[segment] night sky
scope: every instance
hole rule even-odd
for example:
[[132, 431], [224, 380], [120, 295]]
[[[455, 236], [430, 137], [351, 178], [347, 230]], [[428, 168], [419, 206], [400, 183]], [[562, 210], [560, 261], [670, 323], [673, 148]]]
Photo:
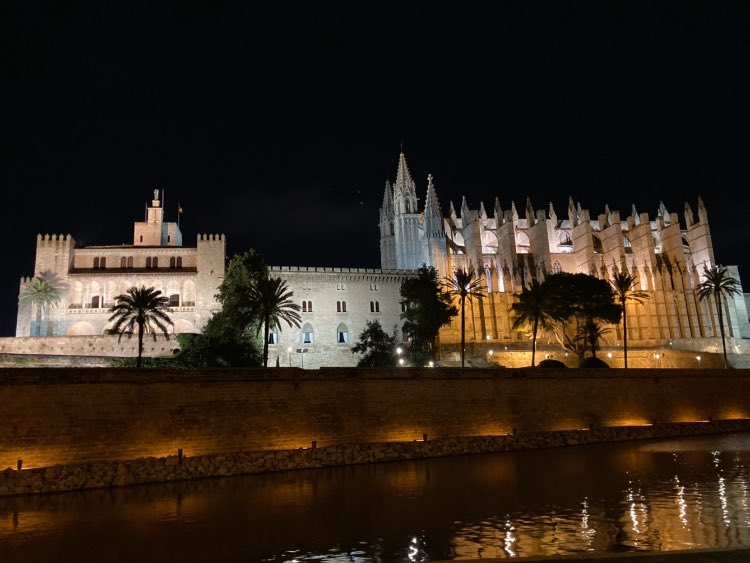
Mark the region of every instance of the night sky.
[[653, 217], [661, 201], [682, 220], [684, 202], [706, 201], [718, 263], [737, 264], [750, 289], [748, 165], [750, 122], [750, 9], [748, 3], [509, 3], [455, 4], [443, 13], [432, 4], [316, 3], [302, 10], [285, 2], [274, 12], [255, 3], [233, 5], [210, 2], [199, 8], [157, 3], [103, 2], [48, 3], [18, 0], [0, 6], [0, 175], [4, 256], [0, 289], [0, 336], [14, 335], [19, 277], [32, 274], [37, 233], [71, 233], [81, 246], [132, 243], [132, 222], [141, 220], [154, 188], [164, 189], [167, 220], [174, 221], [179, 201], [185, 246], [194, 246], [196, 233], [225, 233], [229, 255], [255, 247], [274, 265], [379, 267], [378, 211], [386, 178], [393, 180], [401, 144], [422, 198], [428, 173], [433, 174], [443, 212], [465, 196], [473, 209], [483, 200], [489, 212], [496, 196], [506, 210], [514, 200], [522, 216], [527, 196], [538, 209], [552, 204], [566, 218], [568, 195], [597, 216], [607, 204], [627, 218], [632, 204]]

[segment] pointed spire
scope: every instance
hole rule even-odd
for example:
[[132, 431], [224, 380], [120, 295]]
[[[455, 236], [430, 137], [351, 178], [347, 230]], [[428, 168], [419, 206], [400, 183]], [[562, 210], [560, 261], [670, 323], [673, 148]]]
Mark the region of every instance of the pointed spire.
[[633, 220], [634, 225], [637, 226], [641, 224], [640, 221], [640, 217], [637, 211], [635, 204], [632, 204], [631, 211], [631, 216]]
[[698, 217], [700, 222], [704, 224], [708, 224], [707, 210], [704, 205], [703, 201], [700, 195], [698, 195]]
[[511, 204], [511, 215], [514, 222], [514, 225], [517, 221], [519, 216], [518, 215], [514, 201], [512, 201]]
[[529, 197], [527, 197], [526, 202], [526, 211], [525, 209], [526, 215], [527, 227], [532, 227], [535, 223], [535, 212]]
[[554, 208], [552, 202], [550, 202], [549, 205], [549, 211], [548, 215], [552, 222], [553, 226], [557, 226], [557, 216]]
[[433, 182], [433, 177], [430, 173], [428, 176], [428, 186], [425, 201], [424, 219], [425, 223], [425, 235], [428, 237], [441, 236], [443, 233], [443, 218], [439, 202]]
[[605, 208], [604, 212], [605, 218], [605, 223], [608, 227], [609, 226], [613, 224], [612, 215], [611, 211], [607, 203], [605, 203]]
[[577, 219], [577, 215], [575, 205], [572, 196], [569, 196], [568, 207], [568, 217], [571, 227], [575, 227], [578, 223]]
[[479, 213], [480, 217], [482, 220], [486, 220], [488, 216], [487, 215], [483, 201], [480, 201], [480, 209]]
[[657, 214], [657, 215], [662, 217], [665, 221], [669, 219], [669, 214], [663, 202], [664, 201], [660, 201], [659, 208]]
[[397, 173], [395, 183], [396, 194], [409, 195], [415, 191], [415, 184], [412, 178], [403, 152], [401, 152], [399, 158]]
[[449, 215], [453, 221], [454, 223], [457, 218], [457, 216], [454, 205], [452, 201], [450, 201], [449, 204]]
[[496, 196], [494, 204], [494, 216], [496, 223], [496, 228], [500, 225], [503, 219], [503, 212], [498, 198]]
[[470, 219], [470, 212], [465, 196], [462, 196], [461, 211], [461, 217], [464, 227]]
[[382, 206], [380, 210], [381, 214], [381, 218], [390, 217], [394, 216], [393, 195], [393, 188], [388, 180], [385, 180], [385, 186]]
[[684, 208], [684, 217], [686, 225], [689, 229], [694, 223], [694, 215], [691, 207], [689, 203], [685, 201]]

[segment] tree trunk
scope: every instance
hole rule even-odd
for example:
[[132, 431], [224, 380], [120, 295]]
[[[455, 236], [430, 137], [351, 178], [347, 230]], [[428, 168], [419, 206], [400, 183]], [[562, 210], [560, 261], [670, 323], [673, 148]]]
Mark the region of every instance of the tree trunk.
[[42, 336], [41, 331], [42, 307], [44, 306], [40, 303], [37, 308], [36, 319], [36, 327], [37, 334], [34, 336]]
[[464, 306], [465, 302], [465, 297], [461, 295], [461, 367], [464, 368], [465, 343], [465, 310]]
[[534, 320], [532, 335], [532, 362], [531, 367], [535, 367], [535, 359], [537, 339], [538, 329], [538, 317], [535, 317]]
[[144, 326], [145, 322], [138, 322], [138, 345], [137, 360], [136, 367], [139, 368], [142, 366], [143, 338]]
[[718, 292], [714, 294], [717, 308], [719, 325], [720, 332], [722, 344], [724, 361], [724, 368], [727, 369], [728, 367], [728, 363], [724, 327], [723, 320], [723, 316], [722, 301], [721, 296]]
[[626, 305], [624, 300], [622, 304], [623, 324], [623, 342], [624, 364], [624, 368], [627, 369], [628, 367], [627, 352], [627, 322]]
[[263, 360], [263, 367], [267, 367], [268, 351], [268, 347], [269, 325], [269, 319], [267, 316], [264, 320], [264, 337]]

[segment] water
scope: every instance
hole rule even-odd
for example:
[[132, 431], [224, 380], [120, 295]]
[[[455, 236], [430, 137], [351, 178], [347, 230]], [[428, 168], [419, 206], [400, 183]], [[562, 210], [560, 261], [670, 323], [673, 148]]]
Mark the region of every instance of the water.
[[0, 561], [5, 562], [241, 562], [341, 561], [354, 562], [428, 561], [572, 554], [590, 552], [643, 551], [723, 547], [750, 547], [750, 433], [706, 437], [579, 447], [380, 464], [51, 495], [0, 499]]

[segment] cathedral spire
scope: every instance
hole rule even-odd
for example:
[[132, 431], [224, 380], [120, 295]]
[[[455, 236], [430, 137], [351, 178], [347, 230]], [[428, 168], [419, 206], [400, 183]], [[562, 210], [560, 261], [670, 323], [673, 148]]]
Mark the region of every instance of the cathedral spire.
[[394, 194], [395, 206], [398, 213], [418, 213], [417, 207], [416, 186], [412, 178], [403, 152], [400, 153], [396, 179], [394, 185]]
[[428, 185], [425, 203], [424, 216], [425, 232], [425, 236], [430, 237], [441, 236], [443, 233], [443, 222], [442, 213], [433, 182], [433, 177], [430, 173], [428, 176]]
[[382, 206], [380, 210], [381, 214], [381, 218], [391, 217], [394, 215], [393, 202], [393, 188], [388, 180], [385, 180], [385, 186]]

